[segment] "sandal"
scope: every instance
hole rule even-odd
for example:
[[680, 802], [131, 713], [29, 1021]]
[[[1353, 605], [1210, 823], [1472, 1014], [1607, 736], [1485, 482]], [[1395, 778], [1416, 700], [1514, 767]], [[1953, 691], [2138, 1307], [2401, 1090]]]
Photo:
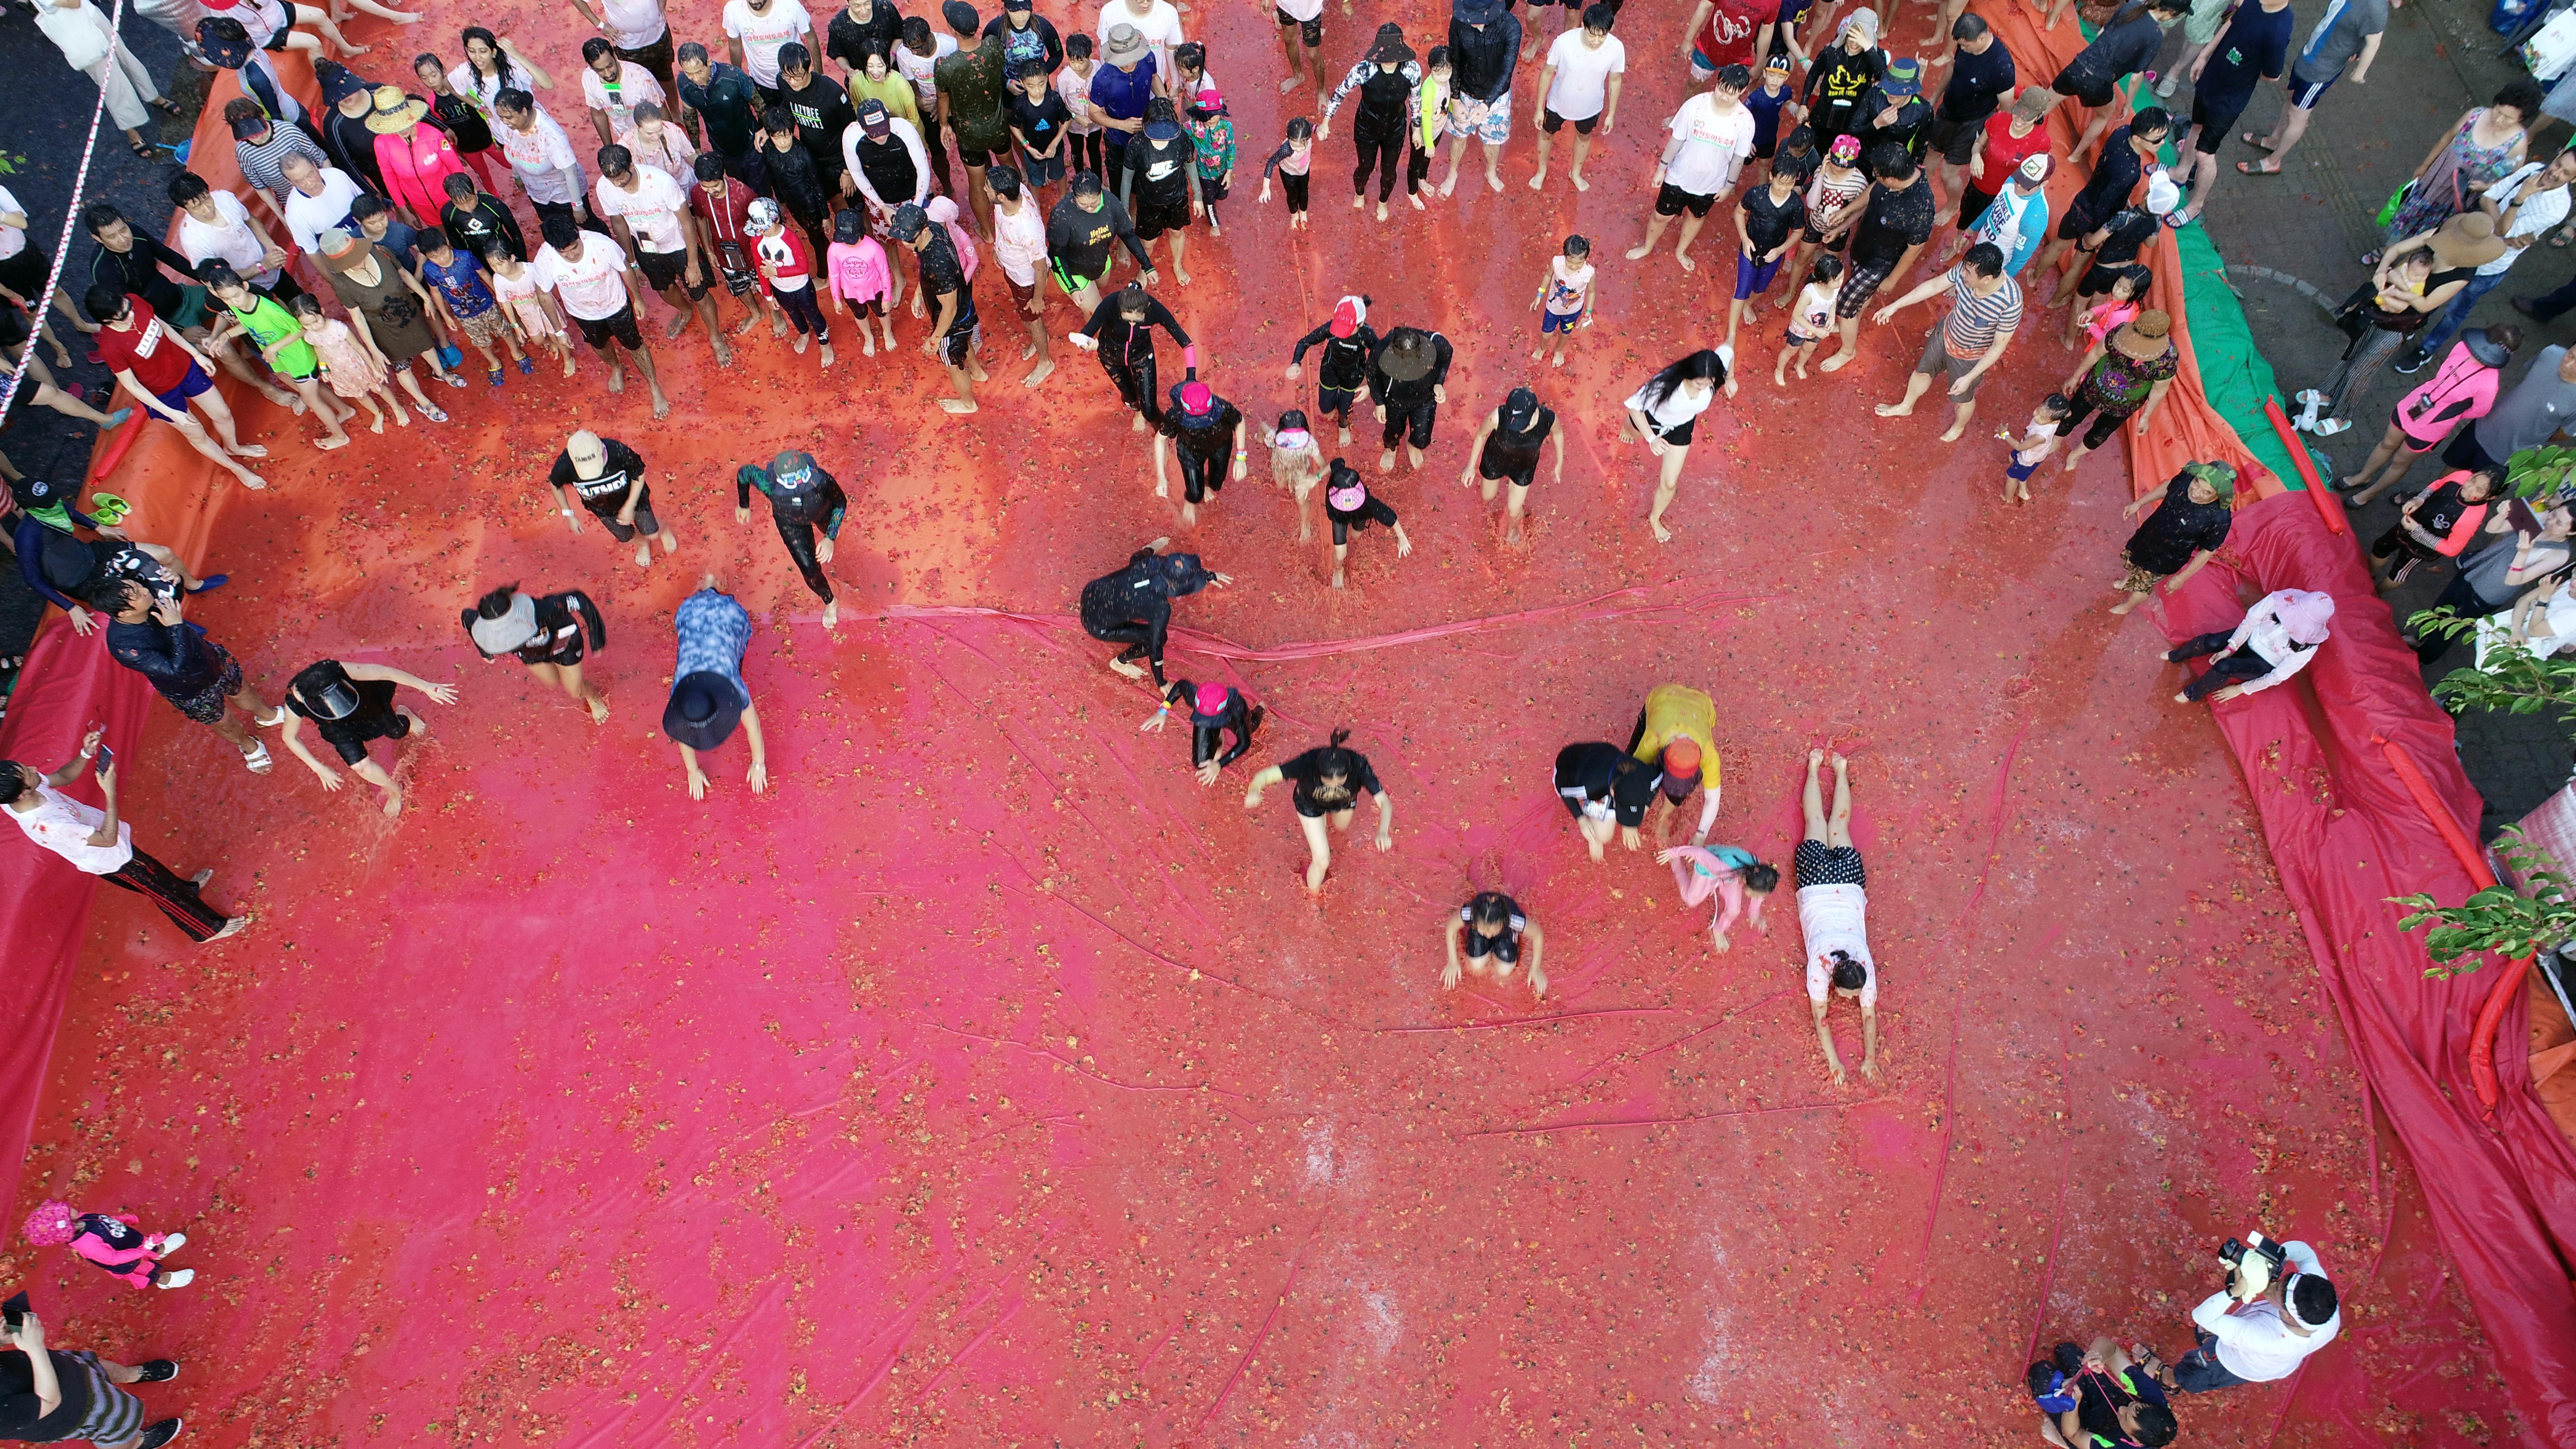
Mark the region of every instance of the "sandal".
[[449, 421], [449, 417], [447, 413], [433, 406], [423, 404], [419, 409], [422, 415], [431, 421], [442, 423]]
[[533, 375], [534, 369], [534, 358], [523, 356], [516, 361], [519, 372], [523, 375]]
[[2375, 268], [2383, 258], [2384, 252], [2379, 249], [2371, 249], [2360, 256], [2360, 264], [2366, 267]]
[[2319, 421], [2311, 431], [2319, 437], [2328, 437], [2336, 435], [2351, 428], [2353, 423], [2348, 419], [2330, 418]]
[[2267, 176], [2280, 174], [2282, 169], [2280, 162], [2274, 159], [2267, 158], [2258, 162], [2240, 161], [2235, 164], [2240, 174], [2251, 176]]
[[266, 774], [273, 768], [274, 762], [265, 741], [255, 741], [253, 749], [244, 753], [243, 758], [248, 769], [255, 774]]
[[154, 144], [141, 141], [132, 141], [129, 148], [139, 157], [148, 161], [156, 158], [164, 148]]
[[502, 388], [505, 374], [502, 367], [495, 365], [488, 370], [488, 378], [490, 386], [496, 390]]

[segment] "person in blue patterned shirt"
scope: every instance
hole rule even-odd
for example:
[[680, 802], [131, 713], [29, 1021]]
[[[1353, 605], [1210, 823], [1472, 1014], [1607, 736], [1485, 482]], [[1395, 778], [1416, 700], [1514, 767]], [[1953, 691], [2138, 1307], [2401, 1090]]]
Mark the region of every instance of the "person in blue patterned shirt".
[[746, 779], [755, 795], [765, 790], [767, 782], [765, 742], [756, 710], [740, 670], [753, 629], [749, 613], [732, 596], [720, 590], [716, 573], [704, 575], [699, 590], [681, 604], [675, 616], [677, 647], [672, 690], [663, 718], [663, 729], [679, 748], [693, 799], [703, 800], [708, 784], [697, 755], [722, 746], [739, 725], [747, 735], [752, 759]]

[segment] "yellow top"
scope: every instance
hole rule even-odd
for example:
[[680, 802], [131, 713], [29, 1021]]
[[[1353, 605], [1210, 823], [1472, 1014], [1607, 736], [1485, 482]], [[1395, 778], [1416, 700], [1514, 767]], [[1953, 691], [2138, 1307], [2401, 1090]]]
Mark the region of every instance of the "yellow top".
[[863, 71], [852, 73], [846, 85], [854, 108], [873, 98], [884, 103], [890, 115], [901, 118], [918, 130], [921, 124], [915, 90], [911, 82], [898, 72], [890, 70], [885, 79], [879, 82], [870, 82]]
[[1666, 683], [1652, 688], [1645, 701], [1645, 728], [1635, 751], [1635, 758], [1650, 765], [1659, 765], [1663, 748], [1675, 740], [1687, 738], [1697, 745], [1701, 753], [1700, 773], [1705, 786], [1714, 791], [1720, 780], [1719, 759], [1713, 736], [1716, 714], [1713, 700], [1707, 693], [1681, 684]]

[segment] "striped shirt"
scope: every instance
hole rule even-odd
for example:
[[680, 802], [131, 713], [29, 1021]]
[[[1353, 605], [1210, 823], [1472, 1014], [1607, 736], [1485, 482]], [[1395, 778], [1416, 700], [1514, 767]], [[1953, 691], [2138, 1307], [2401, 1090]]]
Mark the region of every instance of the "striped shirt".
[[1954, 268], [1951, 276], [1954, 307], [1945, 325], [1944, 339], [1950, 356], [1966, 359], [1981, 358], [1992, 347], [1999, 332], [2017, 329], [2023, 313], [2023, 296], [2017, 283], [2007, 276], [1993, 292], [1981, 296], [1971, 288], [1965, 266]]
[[317, 144], [292, 123], [280, 120], [272, 122], [268, 140], [261, 142], [235, 140], [237, 164], [245, 180], [269, 194], [272, 201], [282, 209], [289, 186], [282, 172], [282, 161], [287, 155], [304, 154], [318, 169], [329, 168], [333, 163]]

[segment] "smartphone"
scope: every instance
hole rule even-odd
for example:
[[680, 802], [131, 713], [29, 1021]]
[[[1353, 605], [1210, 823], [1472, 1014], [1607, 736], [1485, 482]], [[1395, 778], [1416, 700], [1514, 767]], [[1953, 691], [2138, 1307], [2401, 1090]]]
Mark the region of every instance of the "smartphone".
[[97, 767], [101, 770], [112, 768], [114, 761], [113, 748], [103, 743], [99, 747], [97, 758]]
[[0, 1314], [5, 1314], [5, 1326], [13, 1335], [21, 1327], [30, 1309], [30, 1298], [27, 1292], [21, 1291], [0, 1304]]

